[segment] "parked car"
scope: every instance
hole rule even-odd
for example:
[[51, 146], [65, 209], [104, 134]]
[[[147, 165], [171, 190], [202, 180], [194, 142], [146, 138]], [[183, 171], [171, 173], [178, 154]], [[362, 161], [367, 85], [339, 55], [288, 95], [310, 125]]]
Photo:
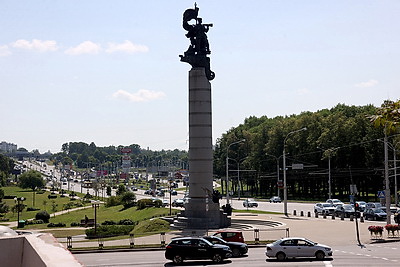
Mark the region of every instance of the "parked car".
[[171, 190], [170, 193], [172, 195], [177, 195], [177, 191], [175, 190]]
[[364, 211], [363, 215], [366, 221], [367, 220], [386, 220], [387, 214], [380, 208], [369, 208]]
[[335, 207], [330, 203], [316, 203], [314, 206], [314, 212], [316, 213], [330, 215], [328, 214], [333, 214], [335, 210]]
[[362, 211], [363, 212], [366, 208], [366, 204], [368, 204], [364, 201], [357, 201], [355, 202], [359, 205], [360, 211]]
[[243, 207], [258, 207], [258, 203], [253, 199], [245, 199], [247, 200], [243, 201]]
[[137, 187], [133, 186], [131, 188], [132, 191], [137, 191], [138, 190]]
[[172, 206], [175, 207], [184, 207], [185, 202], [184, 199], [174, 199], [172, 203]]
[[165, 254], [165, 258], [171, 260], [176, 264], [180, 264], [185, 260], [198, 260], [211, 259], [213, 262], [218, 263], [222, 262], [223, 260], [232, 256], [232, 251], [228, 246], [224, 245], [217, 244], [213, 244], [206, 240], [202, 238], [196, 237], [182, 237], [173, 239], [166, 247]]
[[[341, 217], [343, 213], [344, 217], [348, 218], [352, 215], [355, 216], [355, 211], [354, 207], [350, 204], [345, 204], [343, 205], [337, 206], [335, 210], [335, 216], [340, 217]], [[359, 213], [357, 211], [357, 213], [359, 217]]]
[[366, 202], [366, 207], [365, 209], [377, 208], [381, 208], [382, 207], [381, 203], [375, 202], [368, 202], [367, 204]]
[[276, 196], [272, 196], [274, 197], [270, 198], [269, 202], [270, 200], [270, 203], [274, 202], [272, 203], [281, 203], [281, 201], [282, 201], [280, 197]]
[[207, 240], [213, 244], [218, 244], [225, 245], [229, 246], [232, 252], [233, 257], [238, 257], [247, 254], [248, 250], [248, 246], [246, 243], [238, 242], [228, 242], [216, 236], [204, 236], [203, 238]]
[[[393, 214], [397, 213], [398, 208], [393, 206], [390, 207], [391, 214]], [[381, 206], [381, 208], [384, 212], [388, 213], [386, 211], [386, 206]]]
[[400, 210], [399, 210], [395, 213], [394, 214], [394, 219], [395, 223], [400, 224]]
[[344, 203], [338, 199], [327, 199], [327, 200], [326, 202], [331, 204], [335, 207], [339, 204], [343, 205]]
[[245, 243], [243, 235], [241, 231], [227, 230], [220, 230], [222, 231], [218, 231], [212, 236], [216, 236], [228, 242], [238, 242]]

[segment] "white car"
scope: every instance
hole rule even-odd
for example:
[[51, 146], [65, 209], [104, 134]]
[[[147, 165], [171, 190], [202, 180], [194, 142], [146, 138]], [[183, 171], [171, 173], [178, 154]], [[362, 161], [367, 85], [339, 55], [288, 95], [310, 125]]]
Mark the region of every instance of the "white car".
[[330, 203], [316, 203], [314, 206], [314, 212], [320, 214], [327, 214], [325, 215], [333, 214], [335, 212], [336, 208]]
[[270, 244], [267, 244], [265, 253], [267, 257], [273, 257], [280, 261], [284, 260], [288, 258], [305, 257], [315, 257], [319, 260], [323, 260], [325, 257], [333, 255], [332, 249], [328, 246], [321, 244], [316, 243], [305, 238], [297, 237], [291, 238], [284, 238], [276, 241]]
[[335, 207], [338, 205], [344, 205], [344, 203], [338, 199], [329, 199], [325, 202], [330, 203]]
[[258, 207], [258, 203], [253, 199], [245, 199], [247, 200], [243, 201], [243, 207]]

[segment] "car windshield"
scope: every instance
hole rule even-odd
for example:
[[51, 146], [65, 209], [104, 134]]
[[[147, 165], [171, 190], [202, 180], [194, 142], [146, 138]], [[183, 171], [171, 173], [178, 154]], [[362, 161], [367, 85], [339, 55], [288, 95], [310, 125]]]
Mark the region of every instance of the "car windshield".
[[341, 203], [341, 201], [337, 199], [333, 199], [332, 202], [335, 203]]
[[372, 211], [375, 213], [384, 213], [384, 211], [382, 209], [378, 208], [377, 208]]
[[346, 210], [351, 210], [354, 208], [350, 205], [345, 205], [342, 207]]
[[333, 205], [329, 203], [324, 203], [323, 206], [326, 207], [333, 207]]

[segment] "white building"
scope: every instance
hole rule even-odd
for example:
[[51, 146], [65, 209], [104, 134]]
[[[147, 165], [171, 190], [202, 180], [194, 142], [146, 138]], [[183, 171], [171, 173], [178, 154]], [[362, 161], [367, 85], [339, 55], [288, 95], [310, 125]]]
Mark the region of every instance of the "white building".
[[17, 150], [17, 146], [16, 144], [8, 143], [4, 141], [3, 140], [0, 144], [0, 151], [2, 152], [11, 153], [16, 151]]

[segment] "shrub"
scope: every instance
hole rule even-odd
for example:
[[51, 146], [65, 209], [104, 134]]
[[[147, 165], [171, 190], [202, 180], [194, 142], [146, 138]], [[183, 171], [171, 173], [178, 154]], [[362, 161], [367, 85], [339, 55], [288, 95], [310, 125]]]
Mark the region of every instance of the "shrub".
[[49, 227], [65, 227], [66, 225], [66, 224], [61, 222], [59, 223], [50, 223], [46, 226]]
[[141, 199], [137, 201], [137, 209], [139, 210], [149, 207], [153, 206], [153, 201], [150, 199]]
[[107, 199], [105, 206], [107, 207], [116, 206], [121, 204], [120, 198], [115, 196], [111, 196], [108, 198]]
[[123, 219], [124, 220], [120, 220], [118, 223], [118, 225], [135, 225], [135, 222], [131, 221], [133, 220], [127, 219]]
[[73, 222], [69, 225], [72, 227], [80, 226], [80, 223], [76, 222]]
[[134, 226], [130, 225], [100, 225], [97, 229], [97, 236], [94, 228], [86, 229], [86, 231], [85, 232], [88, 238], [95, 238], [99, 236], [104, 237], [110, 237], [114, 236], [127, 235], [133, 230]]
[[37, 220], [41, 220], [45, 223], [48, 223], [50, 218], [50, 214], [46, 211], [41, 211], [37, 213], [36, 212], [35, 219]]
[[53, 199], [57, 198], [57, 195], [48, 195], [48, 199], [52, 199], [55, 198]]
[[104, 225], [116, 225], [117, 223], [115, 221], [111, 220], [109, 221], [105, 221], [101, 224]]
[[153, 202], [154, 206], [158, 208], [162, 207], [162, 203], [163, 204], [161, 200], [158, 199]]
[[39, 208], [29, 207], [28, 206], [27, 211], [34, 211], [41, 210]]

